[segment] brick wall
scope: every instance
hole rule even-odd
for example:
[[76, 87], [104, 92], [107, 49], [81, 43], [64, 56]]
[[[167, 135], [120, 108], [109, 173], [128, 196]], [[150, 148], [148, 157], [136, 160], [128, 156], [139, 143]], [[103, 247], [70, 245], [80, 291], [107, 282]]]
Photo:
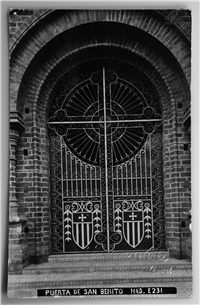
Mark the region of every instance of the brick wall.
[[[172, 27], [157, 16], [136, 11], [133, 16], [128, 12], [96, 12], [84, 11], [80, 13], [71, 11], [67, 14], [62, 12], [48, 14], [42, 11], [40, 16], [49, 15], [36, 24], [34, 30], [25, 35], [16, 44], [16, 34], [14, 30], [14, 21], [10, 15], [12, 21], [11, 30], [13, 49], [11, 60], [11, 111], [18, 109], [23, 115], [25, 129], [18, 142], [17, 151], [16, 177], [17, 181], [16, 191], [18, 203], [22, 208], [27, 220], [24, 238], [29, 247], [29, 256], [32, 261], [37, 262], [45, 260], [50, 252], [49, 165], [48, 133], [46, 124], [49, 106], [58, 85], [69, 69], [85, 60], [90, 60], [101, 56], [116, 57], [126, 61], [141, 71], [150, 82], [160, 100], [163, 114], [163, 137], [164, 185], [166, 240], [166, 244], [172, 256], [181, 258], [181, 213], [190, 209], [190, 151], [189, 146], [190, 140], [188, 132], [183, 123], [183, 115], [185, 106], [190, 99], [190, 48], [187, 39]], [[36, 21], [35, 12], [31, 11], [28, 16], [22, 15], [16, 17], [15, 23], [19, 34], [23, 17], [27, 26], [29, 18]], [[93, 20], [106, 22], [107, 34], [102, 36], [103, 23], [90, 29], [89, 21]], [[77, 28], [73, 27], [81, 22], [85, 24]], [[110, 22], [108, 27], [108, 21], [115, 21], [115, 25]], [[121, 37], [121, 33], [127, 32], [125, 36]], [[149, 35], [149, 33], [153, 34], [156, 38]], [[137, 25], [138, 29], [131, 27]]]
[[18, 40], [24, 35], [28, 28], [32, 25], [39, 19], [49, 12], [49, 10], [45, 9], [32, 10], [30, 9], [11, 9], [8, 16], [9, 20], [9, 41], [10, 49], [12, 49]]

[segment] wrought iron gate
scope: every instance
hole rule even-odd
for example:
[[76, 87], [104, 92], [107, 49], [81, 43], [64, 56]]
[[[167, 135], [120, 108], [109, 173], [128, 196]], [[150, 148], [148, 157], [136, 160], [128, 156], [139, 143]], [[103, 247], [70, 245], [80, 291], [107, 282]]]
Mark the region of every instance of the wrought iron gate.
[[50, 154], [51, 194], [52, 252], [77, 252], [94, 251], [103, 252], [158, 249], [162, 248], [164, 242], [162, 168], [162, 121], [159, 109], [153, 99], [148, 100], [140, 89], [133, 83], [121, 77], [116, 73], [102, 67], [102, 71], [95, 72], [59, 96], [51, 109], [49, 121]]

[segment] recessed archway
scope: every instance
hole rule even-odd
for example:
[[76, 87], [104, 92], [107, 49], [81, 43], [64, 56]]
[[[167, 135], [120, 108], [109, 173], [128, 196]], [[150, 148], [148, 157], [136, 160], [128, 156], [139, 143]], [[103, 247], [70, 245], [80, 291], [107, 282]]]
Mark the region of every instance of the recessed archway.
[[[69, 73], [74, 67], [78, 68], [82, 63], [97, 59], [118, 60], [119, 66], [129, 65], [138, 72], [159, 101], [162, 110], [163, 124], [163, 150], [165, 205], [170, 213], [166, 213], [166, 226], [167, 234], [166, 245], [169, 250], [173, 249], [176, 242], [171, 234], [172, 228], [172, 223], [177, 223], [178, 230], [179, 219], [172, 215], [168, 193], [172, 191], [172, 180], [179, 184], [178, 175], [174, 178], [169, 172], [171, 167], [178, 168], [178, 146], [176, 134], [177, 130], [177, 102], [184, 104], [189, 96], [189, 89], [185, 75], [180, 64], [169, 49], [161, 41], [150, 35], [143, 29], [117, 22], [110, 22], [103, 20], [97, 22], [80, 25], [64, 31], [59, 31], [39, 47], [35, 42], [35, 50], [31, 61], [27, 59], [27, 55], [24, 44], [20, 48], [20, 41], [13, 54], [12, 69], [14, 74], [14, 67], [19, 57], [26, 58], [28, 66], [24, 72], [17, 93], [17, 109], [22, 112], [25, 126], [25, 131], [22, 136], [18, 148], [18, 154], [27, 145], [32, 159], [23, 162], [24, 168], [29, 170], [32, 175], [31, 188], [32, 192], [27, 196], [32, 205], [28, 208], [24, 204], [23, 189], [19, 195], [22, 199], [20, 204], [28, 209], [26, 213], [31, 230], [27, 235], [28, 244], [32, 245], [32, 239], [36, 240], [36, 246], [32, 246], [30, 251], [32, 256], [40, 257], [50, 254], [50, 241], [49, 236], [50, 228], [49, 207], [50, 202], [49, 173], [49, 154], [47, 124], [47, 120], [50, 106], [58, 89]], [[30, 214], [32, 208], [37, 218], [37, 213], [41, 213], [36, 222], [32, 222]], [[180, 209], [180, 202], [178, 196], [174, 201], [175, 208]], [[22, 164], [19, 159], [18, 180], [20, 176], [20, 165]], [[90, 29], [91, 35], [89, 39], [86, 34]], [[172, 149], [174, 158], [170, 160]], [[177, 188], [177, 183], [173, 189]]]

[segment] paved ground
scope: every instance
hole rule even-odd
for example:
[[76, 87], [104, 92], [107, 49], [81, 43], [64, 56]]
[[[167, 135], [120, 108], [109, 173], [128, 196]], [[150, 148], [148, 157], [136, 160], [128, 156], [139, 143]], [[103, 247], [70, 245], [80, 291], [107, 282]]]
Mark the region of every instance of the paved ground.
[[[37, 298], [37, 289], [47, 289], [53, 292], [60, 289], [63, 290], [71, 289], [73, 295], [74, 288], [81, 288], [86, 289], [85, 297], [94, 297], [111, 296], [111, 292], [107, 295], [88, 295], [89, 288], [123, 288], [123, 296], [135, 298], [188, 298], [192, 296], [192, 264], [186, 260], [179, 260], [163, 257], [162, 259], [152, 258], [145, 260], [127, 260], [113, 260], [98, 261], [95, 256], [92, 261], [83, 256], [86, 261], [75, 261], [76, 257], [71, 256], [74, 262], [70, 261], [70, 257], [63, 257], [57, 261], [53, 260], [57, 258], [52, 258], [49, 262], [38, 265], [30, 265], [25, 268], [22, 275], [9, 275], [9, 287], [8, 294], [10, 298]], [[137, 290], [130, 296], [125, 294], [125, 287], [130, 288], [134, 291], [134, 288], [157, 287], [173, 287], [177, 288], [177, 294], [144, 294], [145, 290]], [[70, 294], [60, 298], [69, 298]], [[113, 296], [120, 297], [119, 293]], [[156, 291], [152, 289], [151, 292]]]
[[30, 265], [23, 269], [24, 274], [47, 274], [52, 272], [56, 273], [69, 272], [80, 272], [85, 271], [89, 272], [102, 271], [108, 271], [110, 270], [115, 271], [119, 271], [120, 269], [124, 271], [129, 270], [149, 271], [153, 272], [157, 271], [161, 269], [170, 272], [173, 268], [173, 270], [177, 269], [182, 270], [191, 269], [191, 263], [186, 260], [180, 260], [169, 258], [160, 261], [157, 259], [146, 260], [144, 264], [144, 260], [131, 261], [129, 260], [120, 261], [120, 263], [116, 262], [115, 260], [111, 261], [88, 261], [70, 262], [72, 261], [67, 262], [63, 261], [63, 262], [57, 261], [59, 262], [48, 262], [36, 265]]
[[190, 278], [192, 274], [192, 270], [162, 270], [160, 271], [153, 272], [145, 271], [136, 271], [106, 272], [108, 271], [103, 272], [79, 273], [77, 272], [68, 274], [66, 273], [39, 274], [21, 275], [9, 275], [9, 284], [14, 288], [22, 287], [23, 288], [37, 288], [48, 287], [54, 283], [54, 286], [60, 285], [60, 283], [65, 283], [71, 286], [75, 283], [75, 284], [79, 283], [81, 284], [83, 280], [89, 284], [99, 281], [101, 284], [106, 281], [115, 281], [116, 284], [118, 280], [120, 285], [121, 284], [126, 281], [139, 282], [147, 282], [149, 278], [153, 281], [157, 283], [160, 279], [163, 281], [178, 281], [189, 281], [184, 279], [185, 277]]

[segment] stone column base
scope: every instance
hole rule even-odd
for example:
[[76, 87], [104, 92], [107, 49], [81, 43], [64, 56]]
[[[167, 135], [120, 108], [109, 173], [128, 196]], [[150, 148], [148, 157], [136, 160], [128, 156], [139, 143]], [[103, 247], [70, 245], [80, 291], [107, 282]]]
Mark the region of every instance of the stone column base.
[[187, 259], [192, 260], [192, 234], [189, 228], [186, 228], [182, 229], [181, 248], [182, 252], [182, 257], [183, 259]]
[[11, 274], [22, 274], [22, 269], [26, 266], [28, 265], [28, 246], [24, 244], [9, 244], [9, 248], [8, 267], [8, 273]]
[[10, 222], [9, 227], [9, 240], [8, 269], [8, 273], [11, 274], [21, 274], [23, 269], [28, 263], [28, 259], [29, 253], [27, 244], [25, 243], [24, 234], [24, 226], [26, 222], [24, 221], [19, 221], [15, 222]]

